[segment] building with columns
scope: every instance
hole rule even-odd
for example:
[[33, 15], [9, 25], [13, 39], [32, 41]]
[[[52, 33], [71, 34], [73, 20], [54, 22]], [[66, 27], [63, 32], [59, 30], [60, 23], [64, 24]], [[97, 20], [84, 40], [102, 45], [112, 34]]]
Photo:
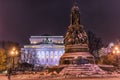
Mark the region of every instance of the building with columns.
[[55, 66], [59, 65], [59, 61], [61, 56], [63, 55], [64, 51], [64, 45], [63, 40], [64, 40], [63, 36], [32, 36], [28, 39], [30, 40], [30, 44], [28, 45], [24, 45], [24, 48], [21, 49], [21, 63], [27, 62], [25, 63], [33, 64], [35, 66]]

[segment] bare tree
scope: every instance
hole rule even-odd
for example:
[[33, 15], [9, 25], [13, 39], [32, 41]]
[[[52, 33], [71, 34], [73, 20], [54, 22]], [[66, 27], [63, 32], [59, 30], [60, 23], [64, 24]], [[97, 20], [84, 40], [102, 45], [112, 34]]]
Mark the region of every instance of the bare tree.
[[95, 33], [94, 33], [90, 31], [87, 32], [89, 43], [89, 50], [91, 54], [95, 57], [96, 63], [99, 59], [99, 54], [98, 53], [99, 49], [103, 47], [102, 39], [96, 36]]

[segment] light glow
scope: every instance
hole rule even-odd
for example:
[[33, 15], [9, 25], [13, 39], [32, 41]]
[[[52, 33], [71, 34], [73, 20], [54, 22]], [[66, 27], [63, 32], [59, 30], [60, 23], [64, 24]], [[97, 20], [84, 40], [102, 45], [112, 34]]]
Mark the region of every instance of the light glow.
[[18, 52], [14, 46], [10, 53], [12, 57], [13, 56], [17, 56], [18, 54]]
[[117, 49], [117, 53], [120, 53], [119, 49], [118, 51]]
[[119, 50], [117, 46], [116, 45], [115, 50]]

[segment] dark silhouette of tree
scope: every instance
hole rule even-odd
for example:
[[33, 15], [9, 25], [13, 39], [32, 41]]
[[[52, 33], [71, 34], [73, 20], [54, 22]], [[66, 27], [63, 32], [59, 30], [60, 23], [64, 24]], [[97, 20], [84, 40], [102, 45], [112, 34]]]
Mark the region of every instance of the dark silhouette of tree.
[[27, 70], [32, 69], [33, 71], [34, 66], [35, 65], [31, 64], [24, 62], [26, 63], [20, 63], [19, 66], [21, 68], [24, 70]]
[[6, 68], [6, 57], [5, 50], [0, 48], [0, 71], [7, 69]]
[[99, 59], [99, 57], [98, 50], [103, 47], [102, 39], [96, 36], [95, 33], [94, 33], [90, 31], [87, 32], [89, 43], [89, 50], [91, 54], [95, 57], [96, 63]]
[[115, 65], [119, 63], [116, 63], [115, 59], [115, 55], [113, 55], [112, 53], [101, 57], [102, 59], [102, 64], [108, 65], [112, 65], [117, 66]]

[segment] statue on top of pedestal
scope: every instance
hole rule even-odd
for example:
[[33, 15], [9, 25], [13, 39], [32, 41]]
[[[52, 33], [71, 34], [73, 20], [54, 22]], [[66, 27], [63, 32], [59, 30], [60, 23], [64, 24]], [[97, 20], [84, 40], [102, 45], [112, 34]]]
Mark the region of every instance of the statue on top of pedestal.
[[70, 27], [69, 25], [68, 30], [65, 36], [65, 37], [64, 41], [65, 45], [69, 45], [80, 44], [88, 44], [88, 38], [86, 33], [83, 29], [83, 27], [80, 23], [80, 14], [79, 9], [76, 3], [75, 3], [72, 8], [71, 10], [71, 14], [70, 18], [71, 16]]

